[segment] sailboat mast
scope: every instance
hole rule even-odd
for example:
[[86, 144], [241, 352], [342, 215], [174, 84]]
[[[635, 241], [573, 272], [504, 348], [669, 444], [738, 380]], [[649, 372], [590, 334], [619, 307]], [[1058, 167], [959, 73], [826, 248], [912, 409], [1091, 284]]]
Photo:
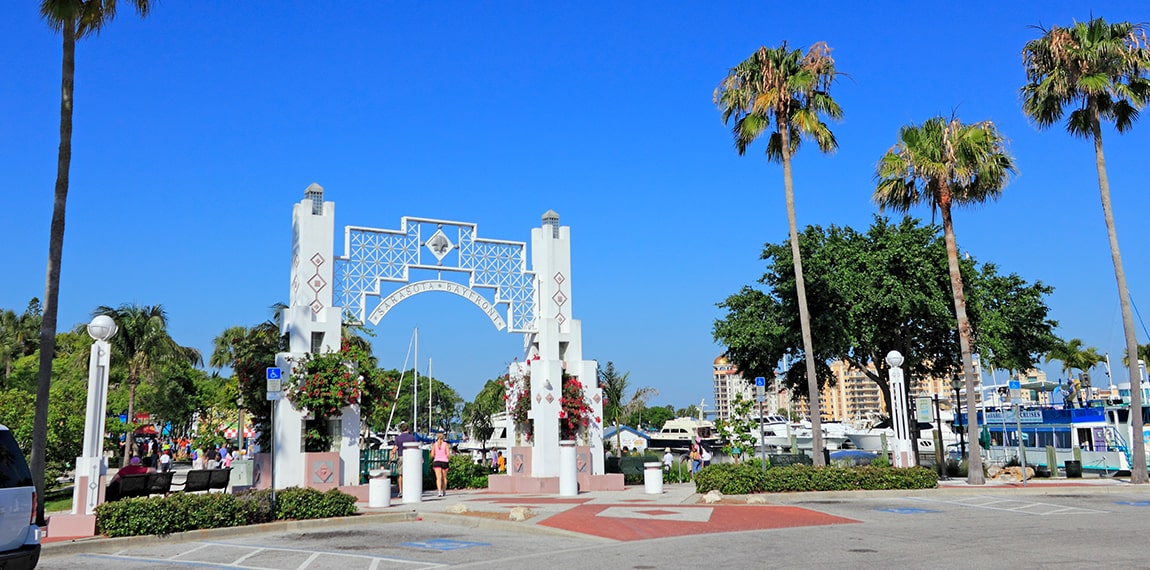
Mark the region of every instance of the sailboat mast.
[[429, 367], [427, 376], [428, 378], [428, 431], [429, 435], [433, 433], [432, 424], [433, 424], [432, 411], [432, 396], [433, 392], [432, 387], [433, 380], [432, 369], [432, 360], [429, 356]]
[[412, 428], [417, 431], [418, 429], [417, 417], [418, 401], [418, 343], [418, 328], [415, 328], [415, 335], [414, 364], [413, 368], [414, 375], [412, 409]]

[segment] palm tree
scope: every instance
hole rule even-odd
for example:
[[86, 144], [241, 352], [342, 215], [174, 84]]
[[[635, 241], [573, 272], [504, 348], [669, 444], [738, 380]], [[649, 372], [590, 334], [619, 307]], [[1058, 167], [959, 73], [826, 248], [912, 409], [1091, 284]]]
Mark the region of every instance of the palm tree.
[[[1112, 211], [1110, 192], [1103, 151], [1101, 121], [1112, 122], [1119, 133], [1129, 130], [1150, 96], [1150, 80], [1147, 76], [1150, 60], [1146, 25], [1127, 23], [1107, 24], [1102, 18], [1083, 23], [1077, 22], [1069, 28], [1038, 28], [1044, 35], [1026, 43], [1022, 51], [1027, 80], [1021, 91], [1023, 111], [1042, 129], [1060, 121], [1067, 107], [1073, 108], [1066, 120], [1067, 131], [1073, 136], [1093, 139], [1101, 201], [1118, 290], [1127, 354], [1134, 354], [1137, 350], [1136, 329]], [[1146, 461], [1138, 460], [1132, 467], [1131, 483], [1149, 483]], [[1143, 437], [1133, 437], [1132, 457], [1145, 458], [1145, 445]], [[1143, 433], [1143, 414], [1133, 413], [1131, 423], [1134, 434]], [[1141, 390], [1131, 390], [1131, 409], [1142, 410]], [[1127, 367], [1131, 386], [1139, 386], [1138, 372], [1132, 367]]]
[[280, 348], [279, 324], [269, 320], [252, 327], [234, 326], [226, 329], [213, 340], [213, 353], [209, 359], [209, 366], [218, 369], [230, 367], [237, 382], [237, 392], [231, 395], [235, 404], [247, 412], [252, 424], [261, 426], [259, 445], [265, 448], [269, 441], [270, 432], [265, 428], [270, 420], [271, 404], [266, 399], [266, 369], [276, 365], [275, 357]]
[[1083, 348], [1083, 340], [1076, 338], [1058, 343], [1047, 355], [1047, 363], [1057, 360], [1062, 363], [1062, 371], [1066, 372], [1069, 378], [1074, 370], [1087, 371], [1105, 360], [1104, 356], [1100, 355], [1094, 347]]
[[[118, 329], [116, 335], [109, 339], [114, 364], [126, 368], [126, 381], [128, 388], [128, 423], [133, 422], [136, 389], [140, 383], [154, 381], [157, 368], [165, 363], [183, 361], [193, 365], [202, 364], [202, 358], [198, 350], [178, 345], [167, 332], [167, 316], [161, 305], [143, 306], [132, 304], [124, 304], [117, 308], [101, 306], [95, 310], [93, 316], [104, 315], [111, 317], [116, 322]], [[123, 465], [127, 465], [130, 456], [131, 436], [125, 442]]]
[[[40, 353], [30, 466], [37, 492], [37, 524], [44, 525], [44, 475], [49, 396], [57, 326], [57, 312], [65, 223], [65, 214], [70, 172], [75, 58], [75, 42], [90, 35], [96, 34], [115, 17], [117, 0], [41, 0], [40, 9], [41, 15], [50, 28], [63, 35], [62, 88], [60, 114], [60, 138], [53, 210], [51, 221], [45, 295], [40, 333]], [[152, 3], [148, 0], [129, 0], [141, 17], [146, 16]]]
[[748, 58], [733, 68], [714, 91], [713, 100], [721, 112], [724, 125], [730, 124], [737, 152], [742, 156], [751, 144], [766, 132], [770, 131], [766, 151], [767, 160], [782, 163], [786, 206], [796, 285], [796, 292], [807, 377], [815, 465], [823, 465], [819, 392], [795, 212], [791, 160], [803, 138], [813, 139], [824, 153], [834, 152], [838, 144], [822, 116], [837, 120], [843, 116], [840, 107], [829, 95], [829, 89], [837, 74], [829, 46], [821, 42], [810, 47], [805, 54], [800, 49], [790, 50], [785, 41], [778, 48], [761, 47]]
[[629, 372], [620, 374], [616, 371], [613, 362], [609, 361], [604, 369], [598, 372], [599, 384], [605, 398], [604, 411], [604, 417], [611, 419], [616, 428], [616, 451], [622, 449], [621, 440], [620, 417], [624, 417], [643, 407], [649, 398], [658, 394], [657, 390], [649, 387], [638, 387], [628, 398], [629, 378]]
[[918, 126], [909, 124], [900, 130], [898, 143], [881, 158], [876, 171], [877, 186], [873, 197], [881, 208], [891, 208], [904, 212], [914, 205], [924, 203], [940, 208], [966, 388], [967, 409], [972, 411], [966, 427], [970, 447], [968, 484], [985, 484], [979, 446], [975, 394], [975, 372], [972, 355], [973, 334], [967, 313], [952, 217], [952, 207], [986, 202], [999, 196], [1014, 171], [1013, 158], [1006, 152], [1004, 139], [990, 121], [967, 125], [954, 118], [935, 117]]

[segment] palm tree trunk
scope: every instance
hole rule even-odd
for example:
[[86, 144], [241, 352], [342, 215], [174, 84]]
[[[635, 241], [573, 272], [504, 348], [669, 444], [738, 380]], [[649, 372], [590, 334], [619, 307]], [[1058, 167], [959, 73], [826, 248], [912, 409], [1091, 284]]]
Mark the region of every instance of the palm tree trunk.
[[[130, 429], [134, 418], [134, 405], [135, 393], [138, 380], [129, 379], [129, 393], [127, 417], [127, 424]], [[129, 429], [125, 436], [124, 451], [124, 455], [122, 459], [122, 466], [128, 466], [131, 455], [131, 448], [134, 442], [134, 430]]]
[[57, 319], [60, 276], [65, 225], [65, 213], [70, 171], [73, 104], [75, 36], [75, 21], [63, 26], [63, 47], [60, 122], [60, 142], [58, 150], [58, 170], [54, 193], [53, 215], [51, 221], [45, 295], [40, 333], [40, 352], [30, 466], [37, 494], [36, 517], [38, 526], [44, 526], [44, 484], [46, 460], [47, 427]]
[[[782, 151], [785, 192], [790, 241], [795, 276], [797, 300], [800, 316], [800, 324], [806, 368], [810, 417], [812, 428], [812, 459], [815, 466], [825, 465], [823, 454], [820, 397], [816, 372], [815, 358], [808, 310], [795, 211], [789, 136], [789, 127], [785, 121], [778, 125], [782, 140]], [[776, 117], [783, 116], [776, 113]]]
[[964, 291], [960, 270], [956, 240], [954, 234], [950, 206], [950, 195], [948, 190], [943, 189], [939, 205], [942, 218], [949, 273], [952, 287], [966, 391], [966, 404], [968, 412], [967, 437], [969, 453], [968, 460], [968, 485], [985, 485], [980, 447], [978, 440], [977, 402], [975, 396], [975, 377], [971, 345], [972, 333], [966, 312]]
[[1131, 484], [1145, 484], [1149, 482], [1143, 432], [1143, 408], [1140, 379], [1137, 364], [1138, 347], [1131, 302], [1126, 281], [1111, 204], [1109, 186], [1103, 151], [1101, 130], [1096, 110], [1093, 110], [1092, 127], [1101, 199], [1118, 290], [1124, 333], [1129, 361], [1128, 370], [1131, 389], [1130, 419], [1132, 431], [1131, 438]]

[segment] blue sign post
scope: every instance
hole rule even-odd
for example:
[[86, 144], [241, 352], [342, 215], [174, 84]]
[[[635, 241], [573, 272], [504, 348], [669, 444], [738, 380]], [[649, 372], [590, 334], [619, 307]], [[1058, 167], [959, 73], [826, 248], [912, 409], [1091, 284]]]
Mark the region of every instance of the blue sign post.
[[[755, 378], [756, 392], [759, 408], [760, 439], [759, 442], [761, 450], [761, 459], [764, 471], [767, 465], [766, 454], [764, 417], [765, 385], [766, 385], [765, 378], [760, 376]], [[752, 451], [752, 458], [753, 456], [753, 448]]]
[[282, 399], [283, 395], [282, 390], [282, 369], [278, 367], [268, 367], [266, 370], [266, 379], [267, 383], [266, 388], [267, 396], [267, 400], [272, 401]]

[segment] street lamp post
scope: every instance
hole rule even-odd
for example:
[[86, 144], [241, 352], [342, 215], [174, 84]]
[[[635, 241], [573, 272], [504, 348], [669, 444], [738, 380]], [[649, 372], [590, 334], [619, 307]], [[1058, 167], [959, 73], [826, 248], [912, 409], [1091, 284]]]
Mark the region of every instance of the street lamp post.
[[98, 315], [87, 326], [87, 332], [94, 340], [90, 355], [87, 402], [82, 456], [77, 458], [72, 514], [93, 515], [99, 502], [107, 467], [103, 454], [110, 346], [107, 341], [117, 332], [117, 326], [110, 316]]
[[956, 424], [955, 429], [958, 433], [960, 450], [960, 458], [966, 459], [966, 453], [964, 432], [962, 420], [962, 405], [960, 392], [963, 385], [963, 379], [960, 377], [954, 377], [951, 382], [952, 387], [955, 393], [955, 420]]

